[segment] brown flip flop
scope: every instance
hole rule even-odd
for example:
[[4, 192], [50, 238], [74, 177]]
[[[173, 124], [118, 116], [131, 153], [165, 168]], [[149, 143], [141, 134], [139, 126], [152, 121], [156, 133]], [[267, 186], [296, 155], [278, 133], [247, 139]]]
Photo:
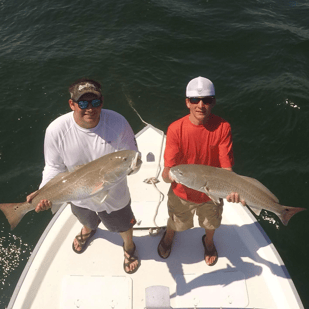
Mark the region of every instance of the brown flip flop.
[[84, 252], [89, 244], [90, 241], [92, 237], [96, 232], [96, 230], [92, 230], [90, 233], [82, 234], [82, 229], [80, 233], [81, 234], [76, 235], [76, 237], [75, 237], [78, 243], [81, 248], [81, 250], [76, 250], [74, 244], [74, 240], [72, 246], [73, 251], [77, 253], [78, 254], [80, 254]]
[[218, 254], [215, 246], [214, 245], [213, 250], [209, 251], [206, 246], [204, 241], [206, 236], [207, 235], [203, 235], [202, 240], [202, 241], [204, 248], [204, 261], [206, 256], [216, 256], [216, 258], [213, 263], [209, 264], [205, 263], [209, 266], [213, 266], [217, 263], [218, 259]]
[[[128, 262], [123, 264], [124, 271], [129, 274], [131, 274], [135, 273], [138, 269], [140, 265], [140, 262], [136, 254], [134, 254], [136, 251], [136, 247], [134, 243], [134, 249], [132, 253], [130, 253], [124, 250], [124, 252], [129, 256], [127, 256], [124, 254], [125, 259], [128, 259]], [[138, 264], [136, 268], [131, 271], [127, 271], [126, 268], [127, 267], [129, 267], [134, 261], [138, 261]]]
[[[166, 235], [166, 231], [165, 231], [161, 239], [157, 249], [158, 253], [161, 258], [166, 259], [170, 256], [172, 246], [172, 242], [170, 245], [166, 245], [164, 241], [165, 235]], [[160, 251], [160, 246], [166, 251], [164, 252], [168, 252], [167, 256], [164, 257]]]

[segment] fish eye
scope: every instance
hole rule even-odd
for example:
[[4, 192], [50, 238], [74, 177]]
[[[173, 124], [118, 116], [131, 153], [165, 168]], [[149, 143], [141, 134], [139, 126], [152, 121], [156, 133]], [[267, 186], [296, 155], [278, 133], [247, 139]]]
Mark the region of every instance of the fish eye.
[[125, 157], [121, 160], [126, 161], [128, 159]]

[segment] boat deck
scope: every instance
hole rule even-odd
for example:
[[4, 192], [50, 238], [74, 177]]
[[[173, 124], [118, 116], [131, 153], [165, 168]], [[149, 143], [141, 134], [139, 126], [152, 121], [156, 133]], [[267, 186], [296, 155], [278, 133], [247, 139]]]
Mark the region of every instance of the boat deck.
[[[162, 235], [162, 231], [157, 235], [152, 236], [148, 233], [150, 227], [167, 225], [166, 195], [169, 185], [164, 183], [157, 168], [164, 146], [148, 151], [152, 144], [159, 145], [155, 138], [162, 139], [154, 127], [148, 126], [137, 137], [139, 148], [142, 153], [143, 167], [137, 174], [128, 177], [132, 200], [132, 206], [138, 222], [134, 230], [134, 238], [141, 264], [137, 272], [131, 275], [126, 274], [123, 269], [123, 249], [120, 235], [110, 232], [101, 224], [87, 250], [80, 255], [72, 251], [72, 243], [75, 236], [81, 229], [81, 225], [71, 213], [70, 207], [62, 207], [53, 218], [40, 240], [25, 269], [12, 297], [9, 308], [34, 309], [112, 308], [116, 309], [177, 308], [303, 308], [299, 297], [284, 265], [276, 250], [251, 213], [240, 204], [232, 204], [225, 201], [222, 225], [215, 233], [215, 242], [220, 258], [213, 268], [206, 265], [203, 255], [202, 237], [205, 231], [198, 227], [176, 234], [170, 257], [165, 260], [158, 256], [157, 247]], [[154, 223], [154, 217], [160, 197], [159, 191], [151, 184], [147, 184], [143, 180], [156, 176], [159, 181], [156, 186], [165, 196], [159, 208], [158, 214]]]

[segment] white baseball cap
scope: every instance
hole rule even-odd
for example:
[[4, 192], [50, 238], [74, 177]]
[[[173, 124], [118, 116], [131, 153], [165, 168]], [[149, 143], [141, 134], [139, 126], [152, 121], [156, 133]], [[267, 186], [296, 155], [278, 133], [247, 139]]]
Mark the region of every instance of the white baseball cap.
[[215, 96], [215, 89], [213, 84], [209, 79], [199, 76], [199, 77], [192, 79], [188, 84], [186, 88], [186, 97], [198, 97], [211, 96]]

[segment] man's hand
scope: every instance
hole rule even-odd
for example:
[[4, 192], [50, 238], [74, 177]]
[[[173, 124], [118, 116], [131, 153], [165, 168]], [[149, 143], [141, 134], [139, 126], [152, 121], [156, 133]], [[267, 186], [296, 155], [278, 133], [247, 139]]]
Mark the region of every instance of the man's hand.
[[241, 199], [240, 198], [239, 194], [235, 192], [234, 192], [230, 194], [226, 197], [226, 199], [228, 202], [237, 203], [241, 202], [243, 206], [246, 206], [246, 204], [245, 200]]
[[[226, 199], [228, 202], [237, 203], [241, 202], [243, 206], [246, 206], [246, 204], [245, 200], [241, 199], [240, 198], [239, 194], [235, 192], [233, 192], [229, 194], [226, 198]], [[223, 168], [229, 171], [233, 171], [232, 168]]]
[[164, 167], [164, 169], [162, 173], [162, 177], [163, 179], [166, 183], [170, 183], [174, 182], [174, 179], [171, 177], [170, 172], [170, 167]]
[[[51, 208], [52, 204], [49, 200], [45, 199], [39, 202], [36, 207], [35, 210], [37, 213], [41, 211], [47, 210]], [[31, 203], [32, 199], [37, 195], [37, 191], [34, 192], [28, 195], [26, 199], [28, 203]]]

